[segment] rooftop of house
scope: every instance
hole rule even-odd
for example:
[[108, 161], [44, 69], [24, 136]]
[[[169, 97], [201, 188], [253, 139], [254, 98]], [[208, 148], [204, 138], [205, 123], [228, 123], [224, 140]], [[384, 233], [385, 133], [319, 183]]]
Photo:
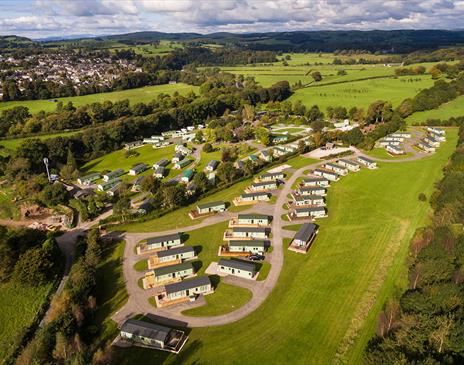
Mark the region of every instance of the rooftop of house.
[[213, 201], [215, 202], [211, 202], [202, 204], [198, 204], [197, 207], [200, 209], [205, 209], [213, 207], [221, 206], [225, 206], [225, 202], [223, 201]]
[[199, 276], [201, 277], [197, 277], [190, 279], [184, 280], [181, 282], [166, 285], [165, 288], [167, 294], [173, 293], [194, 288], [201, 286], [211, 285], [211, 282], [208, 276]]
[[160, 276], [170, 274], [181, 271], [188, 270], [193, 270], [193, 266], [191, 262], [183, 262], [178, 264], [160, 267], [153, 270], [155, 275], [156, 276]]
[[229, 267], [234, 269], [246, 271], [250, 272], [254, 272], [255, 270], [255, 266], [253, 263], [240, 260], [229, 260], [221, 258], [218, 263], [218, 265], [223, 266]]
[[260, 240], [231, 240], [228, 245], [230, 246], [237, 247], [260, 247], [264, 248], [266, 246], [266, 242], [268, 241]]
[[171, 330], [171, 328], [155, 324], [137, 320], [129, 319], [121, 326], [121, 331], [129, 333], [134, 335], [159, 341], [165, 342]]
[[295, 233], [294, 239], [300, 240], [303, 241], [308, 241], [314, 234], [317, 230], [317, 226], [315, 224], [311, 223], [306, 223], [302, 225], [302, 226], [296, 234]]
[[149, 238], [147, 239], [147, 243], [150, 244], [164, 242], [177, 240], [181, 240], [182, 237], [180, 233], [176, 233], [174, 234], [166, 235], [162, 236]]
[[190, 246], [181, 246], [183, 247], [179, 247], [166, 250], [160, 251], [155, 254], [158, 258], [167, 257], [173, 255], [183, 254], [186, 253], [190, 252], [194, 253], [194, 248]]

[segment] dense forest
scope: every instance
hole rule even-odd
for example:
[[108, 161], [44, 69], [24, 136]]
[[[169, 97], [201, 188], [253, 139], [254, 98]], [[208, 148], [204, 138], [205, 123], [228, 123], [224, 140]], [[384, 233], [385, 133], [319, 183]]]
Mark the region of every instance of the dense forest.
[[[460, 125], [458, 146], [444, 170], [444, 177], [437, 185], [437, 189], [431, 197], [430, 203], [434, 211], [431, 225], [417, 230], [410, 244], [409, 267], [409, 287], [398, 299], [392, 298], [388, 301], [378, 320], [377, 336], [371, 340], [366, 350], [365, 357], [366, 364], [464, 364], [464, 293], [463, 289], [464, 277], [463, 267], [464, 257], [464, 236], [463, 232], [464, 210], [464, 128]], [[419, 200], [425, 200], [425, 196], [420, 196]]]

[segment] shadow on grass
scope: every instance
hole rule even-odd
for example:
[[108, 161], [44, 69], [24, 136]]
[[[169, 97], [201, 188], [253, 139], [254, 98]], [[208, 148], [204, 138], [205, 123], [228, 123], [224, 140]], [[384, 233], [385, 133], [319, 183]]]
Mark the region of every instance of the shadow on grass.
[[192, 248], [194, 248], [194, 252], [197, 257], [203, 250], [203, 246], [199, 245], [197, 245]]
[[194, 272], [197, 273], [203, 266], [203, 265], [202, 261], [198, 260], [199, 261], [195, 261], [192, 263], [193, 269], [194, 267]]

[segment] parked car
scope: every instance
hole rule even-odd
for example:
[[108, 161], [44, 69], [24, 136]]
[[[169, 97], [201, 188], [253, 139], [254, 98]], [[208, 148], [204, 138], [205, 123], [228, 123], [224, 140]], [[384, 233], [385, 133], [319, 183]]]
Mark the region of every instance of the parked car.
[[265, 259], [265, 256], [264, 255], [256, 254], [252, 254], [247, 257], [248, 260], [253, 261], [261, 261]]

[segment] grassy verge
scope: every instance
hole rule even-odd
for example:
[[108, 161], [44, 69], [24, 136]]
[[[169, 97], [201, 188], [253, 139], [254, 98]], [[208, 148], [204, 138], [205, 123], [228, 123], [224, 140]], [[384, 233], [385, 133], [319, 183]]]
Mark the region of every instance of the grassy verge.
[[225, 314], [233, 311], [244, 305], [251, 299], [252, 295], [251, 291], [247, 289], [227, 284], [220, 282], [215, 290], [214, 294], [212, 294], [205, 296], [206, 305], [186, 310], [181, 313], [190, 316], [215, 316]]

